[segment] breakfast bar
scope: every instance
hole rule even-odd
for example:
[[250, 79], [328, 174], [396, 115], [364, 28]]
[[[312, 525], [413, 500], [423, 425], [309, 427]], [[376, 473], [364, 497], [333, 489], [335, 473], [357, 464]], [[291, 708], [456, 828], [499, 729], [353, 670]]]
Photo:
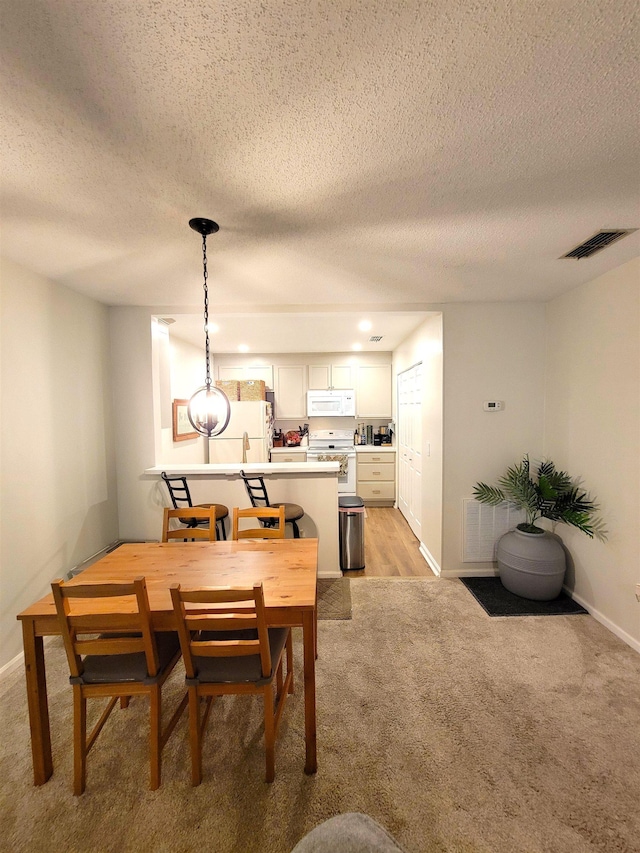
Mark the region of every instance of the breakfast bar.
[[215, 502], [224, 504], [230, 508], [250, 506], [249, 499], [240, 473], [263, 476], [271, 503], [286, 502], [299, 504], [304, 510], [304, 516], [298, 523], [301, 538], [313, 538], [318, 540], [318, 578], [340, 578], [338, 535], [338, 482], [339, 466], [338, 462], [264, 463], [244, 463], [175, 464], [159, 465], [146, 469], [141, 479], [146, 486], [147, 496], [143, 500], [149, 507], [149, 537], [158, 538], [161, 527], [162, 507], [170, 505], [169, 496], [160, 475], [164, 471], [170, 476], [183, 476], [187, 479], [193, 503]]

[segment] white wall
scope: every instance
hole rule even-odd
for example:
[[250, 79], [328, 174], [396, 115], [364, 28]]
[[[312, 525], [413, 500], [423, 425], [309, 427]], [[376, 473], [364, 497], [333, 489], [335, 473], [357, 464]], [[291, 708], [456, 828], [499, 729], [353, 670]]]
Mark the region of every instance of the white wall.
[[166, 326], [158, 322], [154, 327], [156, 334], [156, 345], [159, 353], [158, 364], [158, 379], [160, 391], [161, 447], [159, 458], [167, 463], [205, 462], [206, 440], [202, 437], [173, 442], [172, 404], [174, 399], [189, 399], [197, 389], [205, 384], [206, 374], [204, 348], [197, 347], [171, 336]]
[[117, 539], [116, 484], [109, 358], [107, 307], [45, 279], [3, 258], [1, 262], [1, 308], [0, 331], [1, 394], [0, 569], [0, 668], [22, 650], [22, 638], [16, 614], [50, 590], [50, 582]]
[[[526, 453], [536, 459], [542, 454], [544, 410], [545, 317], [544, 305], [537, 303], [460, 303], [443, 306], [444, 376], [444, 470], [442, 575], [478, 574], [493, 572], [490, 563], [462, 563], [462, 515], [463, 499], [472, 497], [473, 485], [480, 480], [493, 483], [508, 465], [518, 461]], [[499, 412], [483, 412], [483, 402], [487, 400], [504, 400], [504, 410]]]
[[640, 606], [635, 597], [635, 585], [640, 583], [640, 259], [636, 259], [547, 304], [548, 336], [544, 453], [570, 475], [582, 478], [587, 489], [598, 499], [610, 536], [604, 545], [565, 525], [559, 525], [557, 531], [570, 552], [573, 564], [566, 578], [576, 597], [609, 627], [640, 651]]
[[442, 568], [442, 492], [443, 450], [443, 334], [442, 313], [434, 313], [396, 349], [393, 355], [393, 396], [394, 418], [397, 418], [397, 375], [420, 362], [423, 366], [422, 383], [423, 387], [422, 414], [422, 489], [421, 517], [422, 545], [429, 553], [430, 562], [436, 571]]

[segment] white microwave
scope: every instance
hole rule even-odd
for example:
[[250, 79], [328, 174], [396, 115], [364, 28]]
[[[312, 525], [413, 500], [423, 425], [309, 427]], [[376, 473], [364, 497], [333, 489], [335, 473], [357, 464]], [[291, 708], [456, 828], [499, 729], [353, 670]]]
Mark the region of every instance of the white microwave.
[[356, 417], [355, 398], [355, 391], [351, 389], [347, 390], [313, 390], [307, 392], [307, 417]]

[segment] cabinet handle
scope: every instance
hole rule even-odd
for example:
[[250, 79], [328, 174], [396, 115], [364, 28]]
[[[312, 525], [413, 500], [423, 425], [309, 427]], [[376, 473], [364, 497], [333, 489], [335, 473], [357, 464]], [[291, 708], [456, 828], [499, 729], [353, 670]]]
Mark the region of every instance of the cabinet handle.
[[375, 475], [380, 475], [381, 472], [379, 471], [373, 471], [372, 474]]
[[375, 494], [380, 494], [380, 490], [372, 490], [372, 493]]

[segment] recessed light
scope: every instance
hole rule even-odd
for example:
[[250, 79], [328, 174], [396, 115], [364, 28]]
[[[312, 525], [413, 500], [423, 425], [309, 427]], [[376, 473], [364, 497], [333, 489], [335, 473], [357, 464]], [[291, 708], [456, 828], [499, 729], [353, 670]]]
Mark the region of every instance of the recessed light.
[[238, 350], [241, 352], [245, 353], [249, 351], [249, 346], [245, 344], [242, 344], [238, 346]]
[[362, 350], [362, 344], [358, 343], [354, 343], [352, 346], [352, 348], [354, 351], [358, 351]]
[[369, 331], [372, 327], [372, 323], [367, 320], [363, 320], [359, 323], [358, 328], [362, 331]]

